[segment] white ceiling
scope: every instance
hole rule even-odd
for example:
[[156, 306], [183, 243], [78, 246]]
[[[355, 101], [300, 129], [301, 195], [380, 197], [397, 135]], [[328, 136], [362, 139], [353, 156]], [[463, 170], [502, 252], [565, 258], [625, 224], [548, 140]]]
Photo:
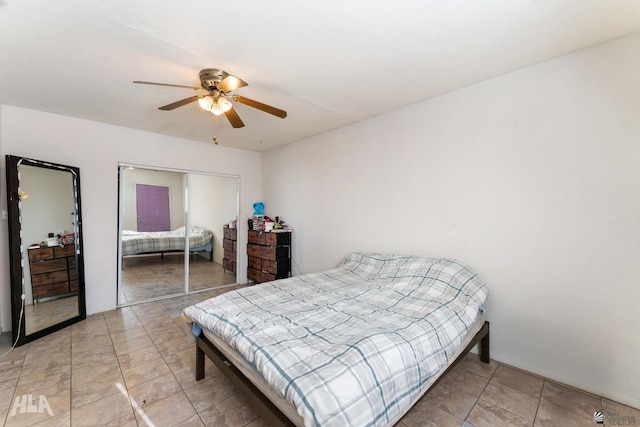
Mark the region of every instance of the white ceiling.
[[[640, 31], [640, 0], [366, 0], [350, 1], [250, 0], [238, 1], [182, 0], [0, 0], [0, 103], [66, 115], [210, 143], [215, 133], [221, 145], [261, 151], [364, 119], [631, 32]], [[133, 80], [141, 80], [199, 86], [198, 71], [204, 68], [220, 68], [250, 83], [236, 93], [288, 111], [288, 117], [283, 120], [241, 104], [234, 107], [247, 126], [234, 130], [223, 115], [217, 120], [193, 103], [168, 112], [156, 108], [195, 94], [188, 89], [131, 84]]]

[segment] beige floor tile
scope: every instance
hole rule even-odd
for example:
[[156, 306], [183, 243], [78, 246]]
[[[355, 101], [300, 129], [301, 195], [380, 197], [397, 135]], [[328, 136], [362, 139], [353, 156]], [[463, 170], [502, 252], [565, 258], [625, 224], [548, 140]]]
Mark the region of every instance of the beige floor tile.
[[441, 382], [432, 389], [428, 394], [424, 396], [423, 401], [427, 402], [445, 411], [459, 419], [463, 420], [467, 417], [477, 400], [475, 396], [469, 394]]
[[[19, 377], [19, 371], [16, 376], [13, 378], [9, 378], [2, 380], [0, 380], [0, 395], [4, 392], [12, 392], [15, 388], [17, 385]], [[3, 405], [1, 404], [0, 404], [1, 407]]]
[[199, 415], [195, 415], [187, 420], [181, 421], [178, 425], [181, 427], [205, 427], [205, 425], [202, 421]]
[[124, 380], [120, 371], [116, 371], [99, 376], [91, 381], [73, 385], [71, 389], [72, 403], [72, 408], [78, 408], [106, 397], [120, 392], [116, 384], [124, 384]]
[[149, 337], [145, 328], [141, 325], [124, 330], [115, 332], [111, 332], [111, 337], [114, 347], [123, 342], [142, 338]]
[[449, 385], [472, 395], [478, 398], [485, 388], [489, 381], [489, 379], [459, 367], [456, 367], [449, 372], [446, 376], [442, 378], [441, 382]]
[[15, 395], [31, 394], [36, 395], [45, 395], [57, 393], [69, 390], [71, 383], [71, 377], [70, 368], [68, 366], [62, 370], [50, 373], [44, 372], [40, 372], [34, 375], [21, 375], [15, 390]]
[[531, 395], [519, 391], [507, 386], [497, 383], [492, 379], [489, 383], [480, 397], [483, 400], [514, 413], [528, 420], [534, 421], [539, 401], [539, 399]]
[[112, 346], [111, 336], [106, 335], [95, 337], [89, 337], [85, 339], [81, 339], [73, 342], [71, 347], [72, 349], [72, 356], [78, 353], [82, 353], [90, 351], [96, 351], [100, 348]]
[[[187, 349], [192, 349], [192, 355], [195, 355], [195, 346], [194, 344], [195, 340], [191, 337], [187, 335], [182, 336], [171, 340], [156, 344], [156, 347], [158, 350], [167, 360], [169, 363], [169, 359], [175, 358], [175, 355]], [[175, 350], [180, 349], [179, 352]]]
[[560, 385], [554, 382], [549, 381], [545, 381], [542, 393], [542, 399], [566, 410], [574, 413], [588, 419], [592, 418], [594, 412], [602, 409], [602, 399], [589, 394], [581, 392], [566, 386]]
[[449, 413], [425, 401], [419, 401], [412, 409], [409, 413], [404, 416], [399, 424], [402, 427], [459, 427], [462, 425], [463, 421], [455, 417]]
[[219, 375], [214, 377], [209, 377], [199, 381], [194, 385], [185, 389], [185, 393], [194, 407], [198, 412], [202, 411], [225, 399], [238, 392], [235, 386], [223, 375]]
[[121, 332], [142, 327], [142, 324], [136, 316], [133, 313], [131, 318], [113, 320], [107, 323], [108, 329], [110, 334], [118, 333]]
[[73, 408], [71, 411], [72, 426], [94, 426], [103, 425], [122, 418], [133, 413], [129, 399], [121, 393], [117, 393], [78, 408]]
[[503, 408], [486, 401], [480, 399], [474, 407], [466, 421], [475, 427], [514, 427], [521, 426], [523, 427], [532, 425], [532, 421], [524, 418]]
[[[179, 393], [156, 402], [143, 408], [144, 415], [157, 426], [173, 426], [190, 419], [195, 415], [197, 415], [195, 410], [183, 392]], [[136, 418], [141, 425], [144, 420], [144, 416], [142, 412], [136, 412]]]
[[37, 423], [32, 426], [36, 427], [67, 427], [71, 425], [70, 416], [70, 412], [66, 412], [49, 418]]
[[459, 362], [459, 367], [473, 373], [486, 378], [491, 378], [496, 369], [497, 369], [498, 365], [495, 361], [491, 360], [489, 364], [481, 362], [477, 354], [469, 353]]
[[153, 347], [154, 345], [150, 338], [146, 335], [141, 337], [114, 343], [114, 348], [118, 356], [142, 349], [143, 348]]
[[272, 427], [261, 417], [252, 421], [248, 424], [246, 424], [246, 427]]
[[147, 347], [142, 349], [130, 352], [119, 356], [118, 359], [122, 370], [126, 370], [137, 366], [146, 364], [157, 359], [162, 359], [161, 355], [155, 347]]
[[544, 379], [507, 366], [501, 365], [496, 370], [492, 378], [492, 381], [508, 386], [521, 392], [529, 394], [539, 398], [541, 394], [544, 383]]
[[0, 391], [0, 411], [5, 410], [11, 408], [13, 401], [14, 392], [14, 388], [8, 388]]
[[74, 352], [71, 359], [71, 365], [73, 369], [86, 365], [93, 365], [107, 363], [117, 358], [113, 347], [110, 343], [109, 346], [101, 347], [83, 352]]
[[593, 427], [598, 425], [593, 420], [593, 413], [580, 415], [542, 399], [540, 403], [534, 425], [536, 427]]
[[72, 385], [75, 386], [89, 382], [97, 381], [102, 377], [115, 374], [120, 372], [120, 368], [118, 364], [117, 358], [111, 358], [100, 363], [92, 364], [83, 364], [78, 366], [74, 366], [72, 372]]
[[142, 364], [122, 371], [122, 372], [127, 388], [133, 387], [148, 381], [171, 373], [171, 372], [163, 359], [155, 359], [145, 364]]
[[135, 400], [140, 407], [144, 408], [156, 402], [176, 394], [183, 391], [182, 389], [172, 374], [170, 373], [165, 375], [155, 378], [132, 387], [127, 387], [130, 397]]
[[230, 427], [243, 426], [259, 418], [259, 415], [249, 406], [244, 398], [238, 393], [199, 413], [200, 417], [206, 426], [219, 427]]
[[149, 333], [152, 340], [156, 345], [160, 343], [182, 338], [186, 335], [184, 330], [179, 327], [173, 321], [169, 324], [158, 328], [149, 329]]

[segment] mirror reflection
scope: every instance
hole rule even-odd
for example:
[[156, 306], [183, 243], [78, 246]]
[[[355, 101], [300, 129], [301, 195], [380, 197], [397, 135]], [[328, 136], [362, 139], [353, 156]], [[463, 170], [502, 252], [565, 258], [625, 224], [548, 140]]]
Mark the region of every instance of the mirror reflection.
[[23, 255], [25, 291], [25, 331], [28, 335], [79, 315], [77, 274], [75, 254], [74, 231], [75, 205], [73, 187], [73, 175], [68, 171], [48, 169], [25, 165], [19, 165], [20, 186], [23, 193], [21, 207], [23, 243], [28, 243]]
[[224, 252], [223, 247], [224, 231], [223, 227], [237, 218], [238, 200], [238, 178], [234, 177], [153, 169], [121, 165], [120, 172], [120, 245], [118, 306], [201, 290], [236, 283], [235, 269], [225, 269], [223, 265]]
[[77, 168], [13, 156], [7, 156], [7, 193], [9, 213], [9, 233], [12, 298], [12, 315], [14, 340], [20, 345], [60, 329], [85, 318], [84, 287], [82, 258], [80, 201], [79, 192], [79, 172]]

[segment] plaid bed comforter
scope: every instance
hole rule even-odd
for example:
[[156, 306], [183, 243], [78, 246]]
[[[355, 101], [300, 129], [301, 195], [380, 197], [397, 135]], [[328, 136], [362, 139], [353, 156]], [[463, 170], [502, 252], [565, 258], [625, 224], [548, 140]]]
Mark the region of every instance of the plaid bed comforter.
[[[153, 253], [177, 250], [184, 250], [185, 246], [185, 226], [172, 231], [154, 232], [140, 232], [125, 230], [122, 231], [122, 253], [124, 256], [145, 253]], [[203, 246], [210, 242], [213, 233], [209, 230], [196, 226], [192, 226], [189, 238], [189, 244], [190, 248], [194, 248]]]
[[432, 377], [446, 365], [459, 348], [482, 308], [488, 293], [487, 287], [469, 267], [454, 260], [374, 254], [354, 253], [345, 259], [339, 268], [275, 281], [232, 291], [184, 309], [183, 316], [189, 321], [194, 321], [223, 339], [253, 365], [269, 384], [297, 408], [307, 426], [376, 426], [389, 424], [423, 392]]

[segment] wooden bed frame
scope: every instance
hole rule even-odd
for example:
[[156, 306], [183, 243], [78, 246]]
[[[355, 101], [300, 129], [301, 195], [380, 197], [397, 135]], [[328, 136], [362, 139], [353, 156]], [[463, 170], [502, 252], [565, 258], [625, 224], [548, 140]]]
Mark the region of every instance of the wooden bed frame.
[[[252, 407], [262, 416], [268, 425], [296, 426], [295, 424], [284, 415], [252, 382], [243, 375], [241, 371], [232, 364], [215, 345], [208, 340], [202, 332], [196, 339], [196, 358], [195, 375], [197, 382], [205, 377], [205, 354], [228, 379], [234, 384], [247, 400]], [[480, 360], [485, 363], [490, 363], [490, 333], [489, 322], [485, 321], [483, 325], [466, 347], [447, 369], [441, 374], [425, 393], [432, 389], [474, 346], [480, 343]]]

